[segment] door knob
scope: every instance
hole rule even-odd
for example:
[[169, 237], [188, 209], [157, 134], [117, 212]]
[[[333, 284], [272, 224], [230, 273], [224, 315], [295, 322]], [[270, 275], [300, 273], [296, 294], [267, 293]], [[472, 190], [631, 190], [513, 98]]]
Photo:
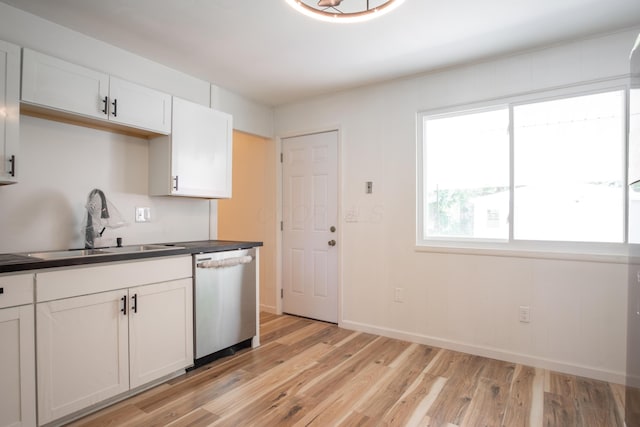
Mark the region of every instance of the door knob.
[[335, 226], [331, 226], [330, 228], [330, 232], [334, 233], [335, 231], [336, 233], [336, 228]]
[[336, 245], [336, 241], [334, 240], [330, 240], [328, 243], [328, 245], [333, 247], [334, 246]]

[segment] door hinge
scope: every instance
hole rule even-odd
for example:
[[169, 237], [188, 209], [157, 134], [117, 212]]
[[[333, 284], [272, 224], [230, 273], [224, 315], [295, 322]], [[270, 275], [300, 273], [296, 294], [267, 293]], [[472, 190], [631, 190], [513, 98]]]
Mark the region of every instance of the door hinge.
[[283, 162], [283, 154], [281, 151], [280, 156], [280, 160], [282, 164]]
[[282, 287], [281, 289], [281, 299], [283, 299], [284, 295], [284, 291]]
[[281, 231], [283, 231], [283, 221], [280, 222], [281, 227]]

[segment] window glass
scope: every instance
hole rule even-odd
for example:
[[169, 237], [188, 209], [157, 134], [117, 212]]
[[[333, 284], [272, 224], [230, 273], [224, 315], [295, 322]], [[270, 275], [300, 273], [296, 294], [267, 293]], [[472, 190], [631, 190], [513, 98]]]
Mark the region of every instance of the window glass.
[[445, 117], [424, 117], [423, 130], [423, 235], [424, 239], [445, 237], [456, 238], [509, 239], [509, 109], [502, 108], [496, 110], [475, 112]]
[[624, 91], [617, 91], [517, 106], [513, 107], [514, 134], [514, 239], [530, 240], [600, 242], [624, 242], [624, 236], [624, 120]]
[[[629, 187], [628, 226], [629, 231], [628, 242], [634, 244], [640, 244], [640, 88], [632, 87], [629, 96], [629, 151], [628, 155], [629, 163], [628, 175]], [[640, 81], [636, 83], [640, 85]]]

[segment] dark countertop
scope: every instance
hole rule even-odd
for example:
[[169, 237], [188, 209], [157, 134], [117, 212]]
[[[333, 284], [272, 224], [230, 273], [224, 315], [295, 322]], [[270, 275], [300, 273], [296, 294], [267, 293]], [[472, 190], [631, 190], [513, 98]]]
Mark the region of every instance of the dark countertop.
[[78, 257], [70, 257], [45, 260], [33, 257], [29, 257], [19, 253], [13, 253], [0, 254], [0, 273], [19, 272], [49, 268], [85, 265], [112, 262], [180, 255], [191, 255], [201, 253], [227, 251], [262, 246], [263, 242], [228, 241], [214, 240], [206, 240], [202, 241], [172, 242], [159, 244], [176, 246], [175, 249], [152, 251], [90, 255]]

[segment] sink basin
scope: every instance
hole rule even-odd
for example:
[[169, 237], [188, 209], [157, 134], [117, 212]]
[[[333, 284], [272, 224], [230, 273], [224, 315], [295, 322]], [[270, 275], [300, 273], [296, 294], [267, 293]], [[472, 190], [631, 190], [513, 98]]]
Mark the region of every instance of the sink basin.
[[98, 249], [107, 253], [130, 253], [143, 252], [165, 250], [178, 249], [182, 249], [182, 247], [173, 246], [158, 244], [145, 244], [141, 245], [131, 245], [119, 247], [111, 247]]
[[152, 251], [158, 251], [176, 249], [182, 249], [182, 247], [156, 244], [144, 244], [142, 245], [133, 245], [118, 247], [91, 249], [84, 249], [57, 251], [47, 251], [22, 254], [30, 257], [45, 260], [81, 257], [103, 255], [110, 255], [122, 253], [136, 253]]
[[79, 249], [77, 250], [54, 251], [36, 252], [24, 254], [29, 257], [47, 260], [51, 259], [66, 258], [80, 257], [98, 255], [104, 255], [109, 253], [101, 249]]

